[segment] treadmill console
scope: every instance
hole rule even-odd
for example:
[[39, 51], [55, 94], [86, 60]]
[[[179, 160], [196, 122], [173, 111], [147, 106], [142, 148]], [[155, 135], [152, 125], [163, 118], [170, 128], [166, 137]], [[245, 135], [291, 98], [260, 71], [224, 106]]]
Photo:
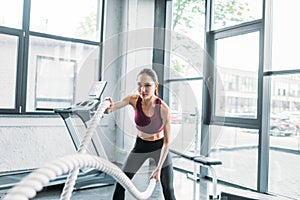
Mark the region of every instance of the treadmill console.
[[100, 98], [106, 86], [107, 82], [105, 81], [97, 81], [99, 82], [94, 82], [89, 92], [88, 97], [86, 100], [79, 102], [72, 106], [71, 105], [71, 109], [79, 109], [94, 110], [97, 108], [100, 102]]
[[89, 97], [92, 98], [100, 100], [100, 98], [106, 86], [107, 82], [105, 81], [97, 81], [99, 82], [94, 82], [89, 92]]
[[100, 98], [106, 86], [107, 82], [105, 81], [100, 81], [93, 83], [93, 84], [89, 92], [87, 99], [77, 103], [68, 108], [62, 108], [54, 109], [54, 112], [60, 114], [63, 119], [67, 119], [68, 118], [73, 114], [75, 114], [79, 116], [84, 122], [87, 122], [91, 117], [97, 109], [100, 103]]

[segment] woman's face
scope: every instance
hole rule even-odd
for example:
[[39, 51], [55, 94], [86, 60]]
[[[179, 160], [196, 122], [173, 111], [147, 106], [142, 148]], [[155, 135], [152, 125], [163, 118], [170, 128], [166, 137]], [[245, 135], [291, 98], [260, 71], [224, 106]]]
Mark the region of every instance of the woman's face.
[[155, 91], [158, 86], [156, 82], [148, 75], [144, 73], [139, 76], [138, 75], [137, 84], [138, 91], [141, 97], [145, 99], [151, 98], [151, 97], [155, 95]]

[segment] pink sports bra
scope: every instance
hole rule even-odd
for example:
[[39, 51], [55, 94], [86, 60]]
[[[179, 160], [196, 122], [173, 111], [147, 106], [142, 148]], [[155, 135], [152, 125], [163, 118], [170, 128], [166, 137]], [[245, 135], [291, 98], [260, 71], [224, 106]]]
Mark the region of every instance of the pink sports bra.
[[162, 131], [164, 127], [163, 125], [163, 121], [160, 113], [161, 103], [160, 97], [156, 99], [156, 103], [154, 111], [154, 114], [150, 117], [146, 116], [143, 111], [141, 103], [143, 98], [139, 97], [136, 104], [135, 116], [134, 118], [136, 125], [137, 129], [145, 133], [150, 134], [154, 134]]

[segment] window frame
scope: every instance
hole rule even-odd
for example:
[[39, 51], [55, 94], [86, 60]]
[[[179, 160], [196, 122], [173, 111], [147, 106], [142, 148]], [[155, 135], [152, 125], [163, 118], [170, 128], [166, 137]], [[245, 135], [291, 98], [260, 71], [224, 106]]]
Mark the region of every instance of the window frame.
[[0, 106], [0, 114], [11, 114], [20, 113], [21, 108], [22, 110], [21, 91], [21, 86], [20, 82], [22, 79], [23, 74], [23, 70], [21, 66], [23, 65], [23, 59], [22, 48], [24, 45], [23, 31], [13, 28], [1, 27], [0, 25], [0, 33], [4, 35], [18, 37], [17, 50], [16, 73], [16, 77], [15, 100], [15, 104], [14, 108], [1, 108]]
[[86, 44], [100, 47], [99, 52], [99, 70], [98, 79], [101, 80], [102, 68], [102, 45], [104, 38], [104, 30], [105, 22], [104, 24], [105, 16], [105, 0], [102, 0], [99, 4], [101, 5], [99, 11], [101, 16], [100, 25], [100, 34], [99, 41], [93, 41], [75, 38], [72, 38], [49, 34], [31, 31], [29, 30], [30, 22], [30, 18], [31, 0], [23, 0], [23, 7], [22, 28], [20, 29], [12, 28], [8, 27], [0, 26], [0, 33], [2, 34], [16, 36], [19, 38], [18, 48], [17, 63], [16, 88], [15, 95], [15, 108], [11, 109], [1, 108], [0, 106], [0, 114], [5, 114], [40, 115], [54, 115], [54, 112], [44, 111], [45, 112], [38, 111], [32, 112], [26, 111], [27, 85], [28, 57], [29, 57], [29, 40], [31, 36], [39, 37], [64, 41], [78, 43]]
[[[257, 101], [257, 113], [260, 113], [261, 113], [261, 108], [262, 96], [260, 95], [261, 91], [262, 77], [263, 67], [263, 58], [262, 54], [263, 50], [263, 25], [262, 20], [256, 20], [254, 21], [238, 25], [231, 27], [227, 27], [223, 29], [208, 32], [208, 33], [212, 39], [211, 43], [209, 45], [215, 46], [216, 40], [225, 38], [232, 37], [255, 32], [259, 32], [259, 56], [258, 81], [257, 92], [258, 96]], [[221, 125], [237, 127], [254, 129], [258, 129], [260, 126], [260, 116], [257, 114], [257, 118], [240, 118], [236, 117], [218, 116], [215, 113], [215, 109], [216, 99], [214, 98], [212, 102], [213, 103], [212, 108], [212, 115], [210, 123], [212, 125]], [[213, 51], [209, 53], [214, 61], [215, 59], [215, 47]], [[216, 78], [214, 80], [214, 88], [212, 88], [214, 95], [216, 92]], [[209, 76], [216, 77], [215, 69], [216, 70], [214, 65], [214, 70]]]
[[[257, 171], [257, 192], [268, 192], [268, 170], [269, 155], [268, 151], [269, 145], [269, 138], [267, 134], [262, 134], [267, 130], [268, 132], [268, 114], [265, 113], [269, 110], [265, 97], [269, 91], [263, 91], [263, 88], [268, 86], [263, 77], [263, 70], [267, 63], [269, 57], [266, 54], [265, 48], [267, 49], [269, 43], [267, 35], [268, 33], [268, 28], [265, 22], [270, 19], [270, 14], [266, 12], [267, 5], [266, 1], [263, 1], [262, 10], [263, 12], [262, 19], [260, 19], [212, 31], [213, 7], [214, 0], [208, 0], [206, 3], [206, 44], [205, 49], [208, 54], [205, 59], [206, 66], [204, 72], [203, 97], [202, 119], [201, 142], [203, 149], [201, 149], [201, 155], [209, 155], [209, 146], [204, 144], [209, 144], [210, 132], [210, 126], [215, 125], [244, 128], [257, 129], [259, 134], [258, 148], [259, 148], [258, 154]], [[215, 91], [215, 80], [213, 80], [213, 84], [207, 84], [210, 77], [215, 77], [215, 67], [213, 61], [215, 57], [215, 40], [224, 37], [229, 37], [255, 31], [259, 31], [260, 35], [259, 40], [259, 58], [258, 81], [257, 90], [258, 94], [257, 105], [257, 119], [245, 118], [246, 119], [216, 116], [215, 113], [214, 103], [215, 99], [211, 101], [209, 95], [209, 91]], [[258, 114], [262, 112], [262, 116]]]

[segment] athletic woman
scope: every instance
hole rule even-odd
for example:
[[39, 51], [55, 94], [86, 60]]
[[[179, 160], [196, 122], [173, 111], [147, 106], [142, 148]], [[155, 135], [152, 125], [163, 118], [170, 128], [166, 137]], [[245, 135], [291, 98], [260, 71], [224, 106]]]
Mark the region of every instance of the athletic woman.
[[[107, 114], [119, 109], [128, 105], [132, 106], [135, 112], [134, 120], [137, 128], [137, 135], [134, 147], [129, 154], [124, 164], [123, 169], [124, 172], [131, 180], [136, 173], [145, 161], [149, 158], [153, 158], [156, 164], [156, 167], [149, 178], [155, 178], [157, 182], [161, 182], [163, 191], [164, 198], [167, 200], [175, 200], [175, 197], [173, 183], [173, 169], [171, 157], [169, 154], [170, 134], [170, 113], [169, 108], [165, 102], [158, 97], [158, 83], [157, 76], [154, 70], [146, 68], [140, 71], [137, 76], [137, 84], [138, 94], [128, 96], [118, 102], [114, 103], [110, 97], [105, 99], [110, 101], [112, 103], [105, 112]], [[125, 189], [117, 182], [113, 196], [113, 200], [124, 200], [125, 196]]]

